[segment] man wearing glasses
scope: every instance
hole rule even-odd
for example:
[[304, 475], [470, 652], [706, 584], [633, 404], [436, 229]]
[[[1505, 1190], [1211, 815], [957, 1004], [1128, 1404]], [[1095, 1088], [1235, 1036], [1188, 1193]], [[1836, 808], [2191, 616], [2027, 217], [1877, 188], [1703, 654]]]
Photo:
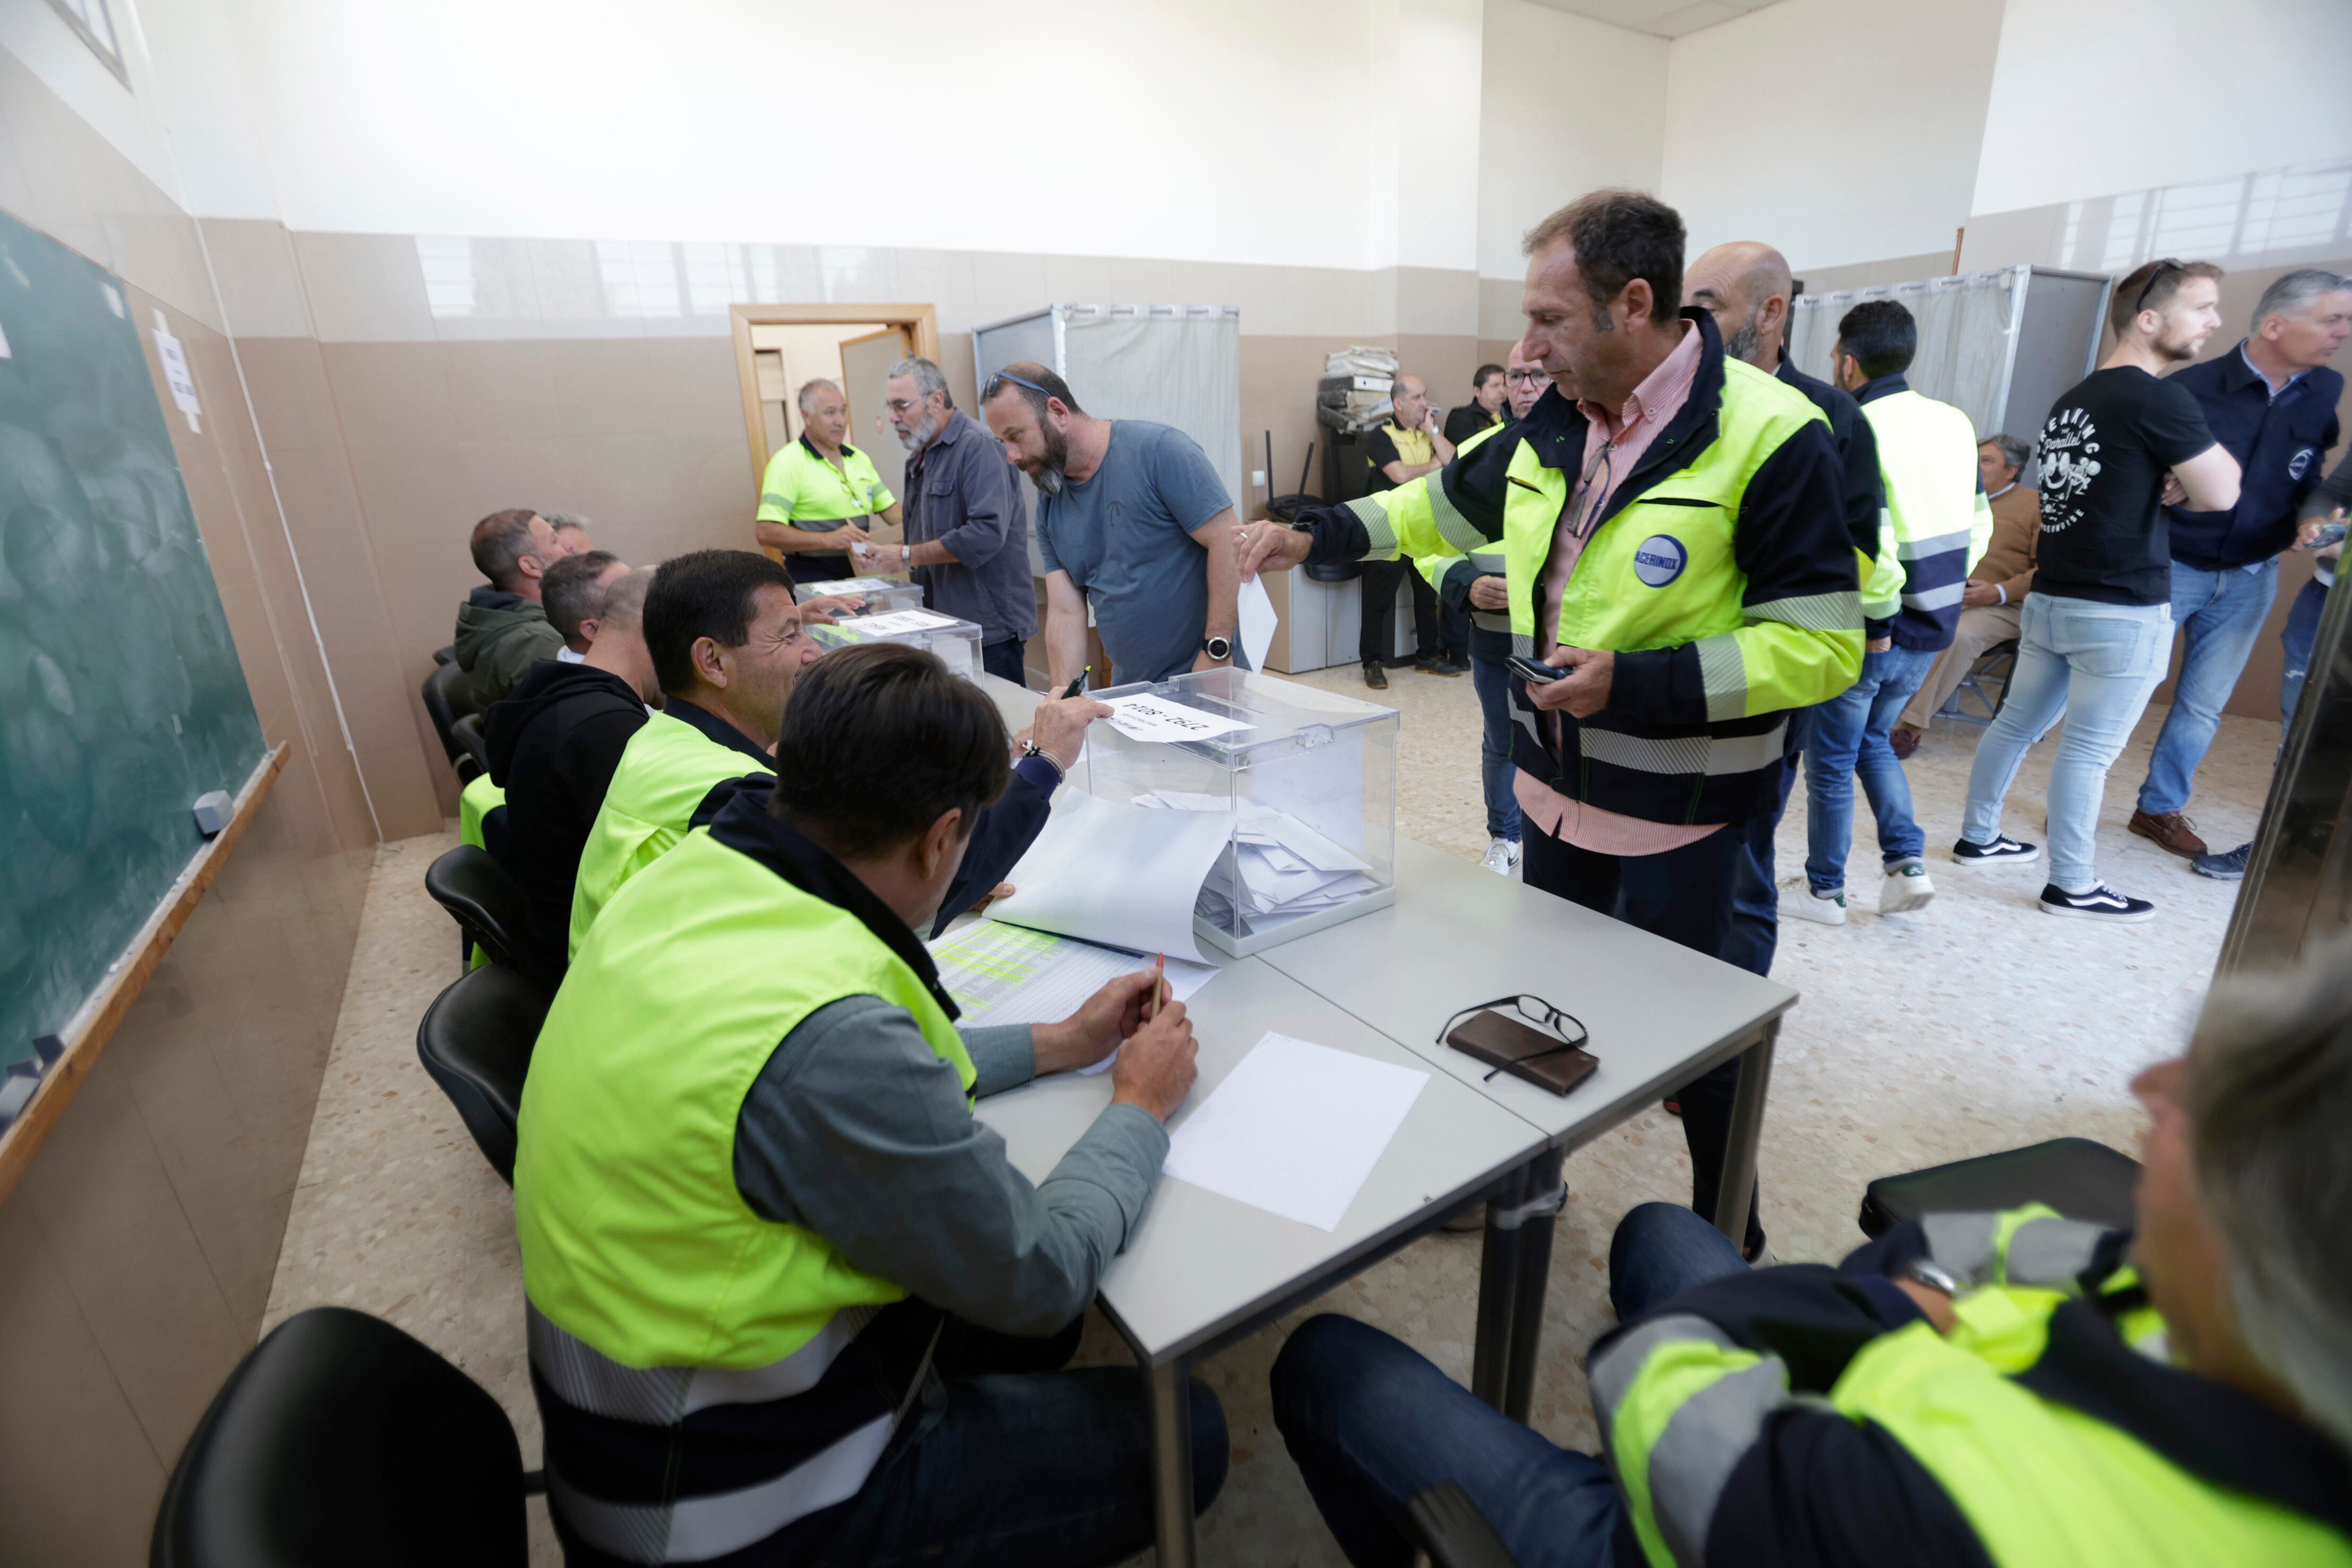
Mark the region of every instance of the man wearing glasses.
[[982, 626], [983, 668], [1016, 685], [1025, 685], [1024, 644], [1036, 631], [1035, 601], [1027, 546], [1026, 503], [1011, 466], [991, 432], [954, 407], [944, 376], [933, 361], [915, 356], [893, 365], [886, 382], [886, 410], [899, 440], [910, 454], [905, 484], [905, 544], [871, 546], [858, 559], [885, 572], [908, 572], [923, 589], [927, 607]]
[[1043, 365], [1016, 361], [989, 379], [982, 392], [982, 415], [1012, 461], [1039, 489], [1038, 545], [1047, 577], [1047, 647], [1052, 687], [1063, 688], [1086, 667], [1088, 610], [1118, 682], [1154, 680], [1235, 664], [1238, 586], [1233, 505], [1213, 466], [1192, 439], [1174, 427], [1137, 419], [1102, 420], [1084, 413], [1064, 379]]
[[2035, 862], [2042, 851], [2001, 833], [2002, 801], [2028, 747], [2063, 716], [2066, 721], [2047, 786], [2050, 875], [2039, 899], [2043, 912], [2116, 924], [2152, 919], [2153, 903], [2110, 890], [2095, 874], [2095, 839], [2106, 774], [2167, 672], [2173, 640], [2171, 563], [2164, 500], [2170, 479], [2198, 511], [2229, 511], [2240, 497], [2240, 465], [2215, 439], [2196, 398], [2159, 375], [2189, 362], [2219, 323], [2219, 267], [2166, 258], [2138, 267], [2117, 283], [2109, 310], [2117, 345], [2095, 372], [2056, 400], [2041, 436], [2042, 543], [2035, 580], [2021, 613], [2020, 648], [2002, 708], [1980, 738], [1972, 765], [1964, 825], [1951, 855], [1959, 867]]

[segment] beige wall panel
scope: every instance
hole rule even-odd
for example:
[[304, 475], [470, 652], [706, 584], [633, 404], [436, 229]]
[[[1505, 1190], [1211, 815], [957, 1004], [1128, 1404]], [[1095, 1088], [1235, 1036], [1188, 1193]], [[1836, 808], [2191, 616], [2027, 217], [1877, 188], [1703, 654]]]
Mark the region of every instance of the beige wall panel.
[[241, 340], [261, 338], [309, 339], [312, 334], [290, 236], [283, 225], [272, 220], [206, 218], [200, 222], [228, 330]]

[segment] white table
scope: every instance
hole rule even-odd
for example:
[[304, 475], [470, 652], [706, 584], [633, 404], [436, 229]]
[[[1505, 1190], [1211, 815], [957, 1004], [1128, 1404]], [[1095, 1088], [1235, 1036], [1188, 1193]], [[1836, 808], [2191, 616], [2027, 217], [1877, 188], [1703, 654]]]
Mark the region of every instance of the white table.
[[[1518, 1223], [1558, 1211], [1561, 1160], [1689, 1081], [1744, 1052], [1715, 1223], [1736, 1241], [1743, 1239], [1779, 1019], [1797, 999], [1796, 991], [1406, 839], [1397, 841], [1397, 898], [1391, 907], [1265, 951], [1260, 958], [1526, 1120], [1545, 1135], [1545, 1157], [1532, 1164], [1523, 1194], [1500, 1194], [1491, 1208], [1481, 1312], [1481, 1352], [1507, 1345], [1507, 1359], [1481, 1358], [1474, 1373], [1474, 1392], [1523, 1420], [1532, 1390], [1551, 1227]], [[1601, 1066], [1566, 1098], [1505, 1073], [1486, 1082], [1486, 1066], [1438, 1042], [1437, 1032], [1456, 1009], [1521, 992], [1542, 998], [1582, 1020]], [[1508, 1327], [1490, 1330], [1485, 1317], [1508, 1304]], [[1504, 1278], [1514, 1287], [1490, 1301]]]
[[[1420, 1238], [1475, 1193], [1489, 1196], [1477, 1315], [1473, 1391], [1523, 1421], [1532, 1389], [1562, 1160], [1682, 1083], [1745, 1051], [1716, 1222], [1737, 1239], [1748, 1202], [1778, 1019], [1797, 999], [1793, 991], [1410, 841], [1398, 841], [1394, 906], [1228, 964], [1191, 1005], [1202, 1054], [1196, 1106], [1267, 1030], [1437, 1071], [1337, 1231], [1326, 1234], [1163, 1176], [1146, 1220], [1102, 1280], [1100, 1303], [1145, 1370], [1153, 1413], [1159, 1563], [1165, 1568], [1194, 1564], [1188, 1381], [1190, 1366]], [[1565, 1099], [1504, 1074], [1486, 1083], [1483, 1065], [1434, 1041], [1446, 1015], [1465, 1005], [1520, 991], [1544, 997], [1583, 1019], [1602, 1065]], [[1005, 1137], [1016, 1166], [1041, 1180], [1109, 1100], [1108, 1075], [1048, 1079], [982, 1103], [979, 1114]], [[979, 680], [1013, 731], [1028, 725], [1039, 695], [986, 674]]]
[[[1335, 1231], [1327, 1232], [1163, 1176], [1143, 1221], [1101, 1280], [1098, 1301], [1145, 1371], [1152, 1412], [1159, 1561], [1166, 1568], [1193, 1563], [1189, 1375], [1192, 1364], [1236, 1342], [1435, 1228], [1446, 1215], [1517, 1171], [1547, 1146], [1541, 1130], [1447, 1074], [1434, 1071]], [[1199, 1046], [1200, 1082], [1171, 1127], [1202, 1102], [1268, 1030], [1424, 1071], [1431, 1063], [1256, 958], [1234, 960], [1188, 1004]], [[978, 1116], [1004, 1137], [1013, 1164], [1034, 1181], [1042, 1180], [1110, 1101], [1108, 1073], [1087, 1077], [1058, 1074], [980, 1102]]]

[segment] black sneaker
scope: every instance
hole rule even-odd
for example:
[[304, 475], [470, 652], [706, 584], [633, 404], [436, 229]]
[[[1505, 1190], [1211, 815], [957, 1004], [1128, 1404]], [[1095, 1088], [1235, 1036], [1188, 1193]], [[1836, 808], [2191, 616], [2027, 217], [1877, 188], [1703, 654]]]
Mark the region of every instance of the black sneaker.
[[1416, 673], [1442, 676], [1457, 676], [1466, 672], [1467, 664], [1457, 664], [1443, 654], [1419, 659], [1412, 666]]
[[2046, 884], [2040, 897], [2040, 908], [2053, 915], [2093, 918], [2113, 923], [2138, 923], [2152, 920], [2156, 908], [2150, 901], [2122, 895], [2102, 883], [2083, 894], [2069, 894], [2052, 884]]
[[1979, 844], [1964, 840], [1955, 841], [1951, 853], [1955, 862], [1961, 865], [1979, 866], [1999, 863], [2028, 863], [2040, 859], [2040, 846], [2021, 842], [2004, 836], [1999, 836], [1990, 843]]
[[2245, 873], [2251, 849], [2250, 841], [2228, 852], [2200, 855], [2192, 862], [2192, 869], [2198, 873], [2215, 880], [2232, 882], [2242, 881]]
[[1362, 667], [1364, 682], [1368, 687], [1374, 689], [1386, 689], [1389, 684], [1381, 664], [1377, 662], [1366, 662]]

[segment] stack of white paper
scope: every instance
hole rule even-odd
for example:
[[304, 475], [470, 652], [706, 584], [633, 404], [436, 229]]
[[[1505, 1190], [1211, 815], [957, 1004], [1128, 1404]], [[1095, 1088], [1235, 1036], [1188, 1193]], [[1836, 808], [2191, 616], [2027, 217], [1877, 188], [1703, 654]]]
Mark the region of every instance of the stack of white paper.
[[[1367, 862], [1294, 816], [1267, 806], [1244, 802], [1238, 809], [1232, 856], [1221, 858], [1203, 879], [1199, 914], [1231, 930], [1230, 913], [1237, 909], [1253, 926], [1278, 923], [1281, 918], [1330, 908], [1378, 889]], [[1201, 812], [1232, 812], [1234, 804], [1220, 796], [1165, 789], [1137, 796], [1135, 805]]]
[[[1110, 980], [1150, 967], [1158, 957], [985, 919], [961, 928], [929, 946], [942, 985], [957, 1002], [968, 1024], [982, 1025], [1057, 1022], [1068, 1017]], [[1221, 972], [1213, 966], [1168, 956], [1161, 960], [1173, 1000], [1185, 1001]], [[1080, 1072], [1088, 1075], [1108, 1069], [1116, 1059], [1116, 1052]]]

